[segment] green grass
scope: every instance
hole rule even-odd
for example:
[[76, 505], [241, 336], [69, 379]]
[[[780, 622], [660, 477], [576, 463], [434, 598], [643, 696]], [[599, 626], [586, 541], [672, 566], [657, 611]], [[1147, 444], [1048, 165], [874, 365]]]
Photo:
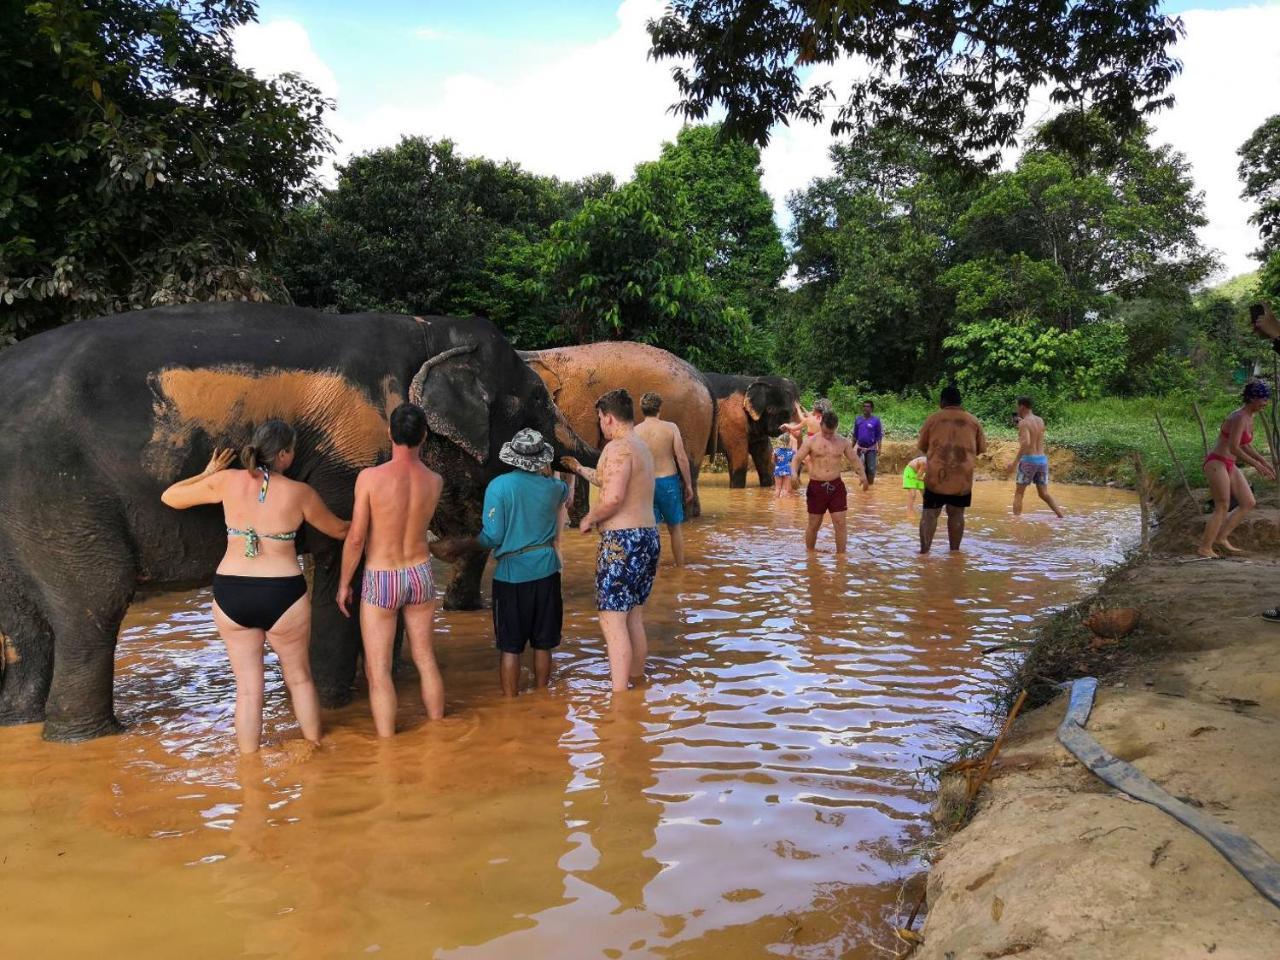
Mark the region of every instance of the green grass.
[[[1070, 449], [1090, 466], [1099, 469], [1123, 483], [1133, 483], [1132, 453], [1139, 452], [1151, 477], [1160, 483], [1182, 483], [1154, 417], [1158, 412], [1189, 483], [1194, 487], [1205, 484], [1201, 467], [1204, 449], [1191, 397], [1173, 396], [1164, 398], [1104, 398], [1092, 401], [1057, 403], [1046, 419], [1049, 443]], [[923, 420], [937, 408], [936, 404], [917, 396], [874, 395], [876, 410], [890, 439], [906, 440], [915, 437]], [[1225, 390], [1219, 399], [1198, 401], [1210, 447], [1222, 421], [1240, 402]], [[849, 429], [860, 410], [860, 396], [838, 388], [832, 391], [843, 429]], [[984, 430], [990, 438], [1016, 440], [1017, 433], [1011, 422], [983, 417]], [[1255, 448], [1265, 456], [1269, 449], [1259, 416]], [[812, 392], [805, 394], [805, 403], [812, 402]], [[974, 408], [986, 406], [975, 402]]]

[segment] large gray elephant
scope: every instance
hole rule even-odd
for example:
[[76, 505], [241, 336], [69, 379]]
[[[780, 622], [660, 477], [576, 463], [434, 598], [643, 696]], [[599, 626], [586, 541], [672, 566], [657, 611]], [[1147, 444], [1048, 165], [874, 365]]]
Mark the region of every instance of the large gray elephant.
[[704, 373], [717, 403], [716, 428], [708, 454], [723, 453], [728, 463], [731, 488], [745, 488], [748, 465], [754, 463], [761, 486], [772, 486], [772, 441], [781, 431], [782, 426], [800, 416], [798, 388], [794, 382], [784, 377], [772, 376], [755, 377]]
[[[504, 467], [496, 457], [501, 445], [522, 427], [533, 427], [553, 439], [558, 451], [595, 462], [595, 451], [581, 442], [555, 409], [547, 389], [488, 320], [378, 314], [336, 315], [267, 304], [217, 303], [152, 309], [86, 321], [41, 334], [0, 353], [0, 633], [3, 637], [0, 724], [45, 721], [45, 738], [72, 741], [117, 730], [112, 695], [114, 647], [121, 620], [139, 585], [189, 585], [208, 582], [226, 547], [221, 511], [213, 507], [177, 512], [160, 505], [160, 492], [174, 480], [200, 471], [216, 447], [240, 448], [258, 422], [280, 416], [297, 430], [297, 456], [289, 474], [312, 485], [337, 515], [350, 517], [355, 473], [389, 453], [386, 416], [407, 398], [426, 409], [431, 432], [422, 459], [446, 479], [433, 530], [441, 536], [477, 533], [484, 487]], [[299, 545], [314, 556], [312, 661], [323, 704], [334, 706], [350, 700], [359, 649], [357, 625], [338, 614], [334, 600], [342, 545], [304, 527]], [[483, 556], [456, 571], [446, 602], [454, 606], [477, 607]]]

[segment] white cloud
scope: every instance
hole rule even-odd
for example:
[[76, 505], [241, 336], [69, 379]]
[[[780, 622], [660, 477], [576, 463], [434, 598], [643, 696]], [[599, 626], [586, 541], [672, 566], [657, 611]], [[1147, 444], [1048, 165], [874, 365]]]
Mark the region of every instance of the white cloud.
[[[341, 140], [338, 158], [392, 144], [408, 133], [453, 138], [464, 152], [517, 161], [530, 170], [572, 179], [603, 170], [627, 180], [636, 163], [657, 156], [662, 142], [674, 138], [682, 122], [667, 109], [678, 98], [669, 63], [649, 60], [646, 20], [662, 13], [665, 0], [621, 0], [615, 30], [598, 41], [575, 46], [514, 73], [508, 63], [492, 76], [479, 71], [449, 75], [363, 113], [343, 109], [336, 76], [314, 51], [304, 26], [290, 19], [247, 25], [236, 32], [235, 43], [239, 61], [263, 74], [295, 70], [340, 102], [330, 124]], [[1154, 119], [1158, 141], [1168, 141], [1188, 156], [1198, 186], [1205, 191], [1209, 224], [1202, 239], [1223, 254], [1225, 276], [1254, 268], [1248, 254], [1257, 244], [1256, 232], [1247, 222], [1250, 209], [1239, 197], [1235, 149], [1262, 120], [1280, 109], [1280, 6], [1186, 12], [1187, 37], [1176, 49], [1186, 68], [1173, 86], [1178, 105]], [[780, 222], [786, 223], [785, 196], [830, 171], [828, 127], [799, 123], [777, 129], [763, 155], [764, 185], [774, 199]], [[809, 80], [830, 81], [838, 96], [863, 67], [853, 61], [815, 68]], [[448, 41], [447, 33], [426, 26], [414, 32], [425, 40]], [[1031, 120], [1042, 119], [1033, 104]]]
[[1227, 10], [1197, 10], [1182, 14], [1187, 35], [1174, 51], [1184, 64], [1183, 73], [1172, 84], [1177, 105], [1154, 118], [1156, 141], [1169, 143], [1188, 156], [1197, 185], [1204, 190], [1209, 225], [1201, 231], [1202, 240], [1222, 253], [1223, 277], [1255, 269], [1258, 263], [1247, 256], [1260, 242], [1256, 229], [1247, 222], [1253, 208], [1240, 198], [1236, 150], [1263, 120], [1280, 111], [1280, 4]]

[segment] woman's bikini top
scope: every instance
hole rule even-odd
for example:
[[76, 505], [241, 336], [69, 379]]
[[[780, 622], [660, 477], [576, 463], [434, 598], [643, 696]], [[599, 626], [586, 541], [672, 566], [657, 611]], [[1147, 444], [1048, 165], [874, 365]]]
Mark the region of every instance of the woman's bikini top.
[[[1250, 444], [1253, 438], [1253, 434], [1246, 431], [1241, 434], [1240, 445], [1242, 446]], [[1229, 440], [1230, 435], [1230, 431], [1225, 423], [1221, 429], [1220, 436], [1224, 439]]]
[[[245, 558], [256, 558], [260, 552], [260, 539], [266, 539], [281, 541], [292, 541], [296, 539], [296, 531], [276, 534], [259, 534], [251, 526], [243, 530], [227, 527], [227, 535], [231, 537], [240, 536], [246, 539]], [[258, 497], [258, 503], [264, 503], [267, 494], [269, 485], [269, 470], [265, 467], [260, 467], [263, 476], [263, 480]]]

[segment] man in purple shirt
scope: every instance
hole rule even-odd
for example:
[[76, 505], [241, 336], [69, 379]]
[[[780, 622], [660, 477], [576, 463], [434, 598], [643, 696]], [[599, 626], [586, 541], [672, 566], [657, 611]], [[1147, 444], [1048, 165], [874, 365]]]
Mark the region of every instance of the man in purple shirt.
[[874, 403], [869, 400], [864, 402], [862, 415], [856, 418], [854, 428], [849, 438], [854, 444], [857, 455], [863, 463], [868, 484], [874, 483], [879, 455], [883, 438], [883, 429], [880, 419], [874, 415]]

